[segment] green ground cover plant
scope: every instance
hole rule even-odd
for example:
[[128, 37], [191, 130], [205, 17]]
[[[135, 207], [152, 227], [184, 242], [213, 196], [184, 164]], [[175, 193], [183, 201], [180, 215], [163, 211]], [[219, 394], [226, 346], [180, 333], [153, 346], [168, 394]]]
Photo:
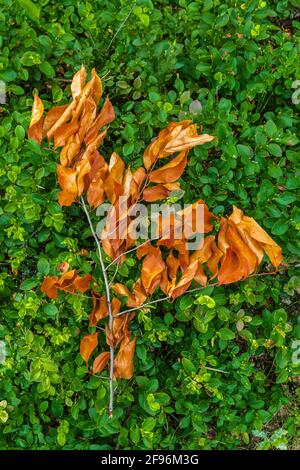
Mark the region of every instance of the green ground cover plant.
[[[299, 408], [300, 318], [298, 313], [299, 273], [299, 109], [300, 105], [299, 18], [296, 1], [174, 1], [126, 0], [56, 1], [3, 0], [0, 15], [0, 78], [6, 87], [6, 102], [0, 105], [0, 232], [1, 242], [0, 265], [1, 312], [0, 321], [0, 449], [240, 449], [299, 449]], [[186, 202], [202, 198], [218, 217], [230, 213], [234, 204], [258, 222], [284, 250], [284, 268], [279, 275], [252, 278], [236, 285], [213, 287], [201, 292], [201, 296], [190, 295], [138, 312], [131, 327], [137, 336], [135, 374], [131, 380], [118, 382], [113, 420], [107, 414], [108, 380], [89, 376], [79, 352], [80, 339], [87, 329], [91, 303], [84, 297], [63, 295], [57, 300], [50, 300], [41, 293], [40, 286], [45, 276], [56, 274], [58, 265], [64, 262], [84, 273], [94, 271], [97, 257], [87, 224], [79, 207], [64, 208], [57, 203], [56, 154], [26, 138], [34, 92], [38, 90], [46, 108], [67, 103], [69, 82], [83, 62], [89, 70], [96, 68], [114, 105], [116, 116], [102, 148], [104, 156], [113, 147], [132, 168], [141, 167], [143, 151], [154, 136], [172, 120], [190, 119], [218, 139], [208, 148], [203, 146], [192, 149], [182, 186]], [[129, 257], [118, 272], [118, 282], [127, 283], [132, 261]]]

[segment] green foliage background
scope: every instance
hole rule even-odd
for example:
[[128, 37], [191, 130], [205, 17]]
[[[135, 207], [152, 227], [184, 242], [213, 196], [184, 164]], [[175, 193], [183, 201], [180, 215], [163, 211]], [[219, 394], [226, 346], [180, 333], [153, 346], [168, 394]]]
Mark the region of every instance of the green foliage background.
[[[297, 434], [300, 418], [298, 408], [299, 362], [297, 358], [300, 336], [300, 319], [297, 306], [300, 212], [297, 205], [299, 182], [299, 105], [292, 102], [293, 82], [300, 79], [299, 58], [299, 24], [295, 2], [280, 1], [200, 0], [137, 0], [133, 9], [129, 0], [40, 0], [33, 3], [28, 0], [2, 0], [0, 16], [0, 79], [7, 84], [7, 102], [0, 107], [0, 224], [1, 228], [0, 279], [1, 298], [0, 339], [6, 343], [7, 359], [0, 367], [0, 448], [5, 449], [147, 449], [155, 448], [174, 449], [300, 448]], [[56, 274], [59, 262], [68, 261], [71, 267], [100, 276], [95, 251], [80, 207], [62, 208], [57, 204], [56, 155], [26, 139], [34, 89], [38, 90], [47, 107], [68, 102], [68, 80], [83, 62], [89, 69], [95, 67], [104, 80], [105, 90], [114, 104], [117, 116], [102, 149], [106, 157], [114, 149], [134, 168], [141, 164], [141, 155], [153, 136], [170, 121], [190, 117], [207, 132], [219, 137], [215, 143], [191, 151], [188, 168], [183, 177], [186, 202], [202, 198], [217, 215], [228, 214], [233, 203], [256, 219], [283, 248], [288, 269], [277, 277], [254, 278], [240, 284], [205, 290], [215, 303], [187, 296], [135, 316], [133, 330], [138, 336], [134, 379], [117, 385], [114, 419], [107, 417], [108, 385], [106, 378], [90, 377], [79, 354], [79, 340], [88, 328], [87, 316], [91, 307], [88, 299], [61, 294], [59, 301], [51, 301], [41, 294], [39, 287], [46, 274]], [[136, 269], [134, 260], [129, 258], [118, 274], [118, 280], [130, 286]], [[202, 113], [190, 115], [189, 104], [196, 99], [202, 103]]]

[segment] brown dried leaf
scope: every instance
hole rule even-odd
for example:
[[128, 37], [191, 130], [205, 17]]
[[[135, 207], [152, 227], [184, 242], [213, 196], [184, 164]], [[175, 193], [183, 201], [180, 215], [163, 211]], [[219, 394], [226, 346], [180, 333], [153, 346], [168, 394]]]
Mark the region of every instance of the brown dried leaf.
[[106, 366], [109, 360], [110, 356], [110, 352], [102, 352], [104, 353], [100, 353], [95, 359], [93, 363], [92, 373], [95, 374], [101, 372]]
[[34, 103], [33, 103], [31, 119], [28, 131], [28, 137], [33, 140], [40, 144], [42, 140], [43, 128], [43, 118], [44, 106], [39, 96], [35, 95], [34, 96]]
[[80, 344], [80, 354], [87, 364], [89, 362], [88, 361], [98, 344], [98, 332], [96, 332], [92, 334], [89, 334], [83, 337]]

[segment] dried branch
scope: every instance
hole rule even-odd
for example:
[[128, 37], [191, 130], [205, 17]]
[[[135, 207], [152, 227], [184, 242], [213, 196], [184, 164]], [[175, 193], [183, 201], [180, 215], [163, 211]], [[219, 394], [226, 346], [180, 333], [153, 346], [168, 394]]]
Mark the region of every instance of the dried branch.
[[[100, 242], [96, 234], [86, 205], [83, 197], [81, 195], [80, 200], [86, 215], [94, 239], [97, 246], [100, 263], [103, 277], [105, 285], [106, 294], [106, 298], [109, 315], [109, 328], [112, 336], [113, 334], [113, 324], [114, 318], [112, 312], [110, 292], [110, 289], [102, 254]], [[111, 418], [113, 415], [113, 406], [114, 392], [113, 383], [114, 361], [114, 349], [113, 345], [110, 345], [110, 372], [109, 376], [110, 384], [109, 414]]]
[[[173, 299], [169, 296], [167, 296], [162, 298], [151, 301], [143, 304], [137, 307], [132, 308], [122, 311], [115, 315], [115, 317], [117, 317], [134, 311], [143, 309], [144, 307], [158, 303], [163, 301], [167, 301], [171, 303], [173, 302]], [[203, 286], [187, 290], [184, 294], [191, 293], [209, 288], [218, 286], [219, 284], [220, 283], [216, 282], [212, 284], [208, 284], [207, 286]], [[274, 275], [279, 274], [279, 271], [274, 271], [272, 272], [255, 273], [249, 276], [248, 277], [248, 278], [253, 277], [257, 277], [269, 275]]]

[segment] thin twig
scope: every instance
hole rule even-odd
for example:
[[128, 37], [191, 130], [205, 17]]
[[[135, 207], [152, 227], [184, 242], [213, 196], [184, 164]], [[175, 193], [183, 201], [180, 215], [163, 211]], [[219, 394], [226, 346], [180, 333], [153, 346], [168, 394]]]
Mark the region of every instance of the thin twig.
[[139, 310], [144, 308], [144, 307], [164, 301], [172, 301], [172, 299], [168, 296], [165, 297], [151, 301], [141, 305], [138, 307], [131, 308], [123, 311], [115, 315], [114, 316], [114, 317], [118, 317], [125, 314], [129, 313], [133, 311]]
[[175, 227], [171, 227], [170, 229], [160, 235], [160, 234], [154, 237], [155, 238], [148, 239], [143, 242], [139, 245], [137, 245], [131, 249], [127, 251], [122, 253], [115, 258], [111, 263], [106, 266], [106, 270], [117, 262], [120, 258], [129, 254], [137, 250], [146, 244], [154, 241], [159, 240], [165, 237], [170, 234], [171, 230]]
[[146, 244], [147, 243], [149, 243], [160, 238], [152, 238], [154, 239], [147, 240], [131, 249], [127, 251], [122, 253], [115, 258], [111, 263], [106, 266], [106, 270], [117, 262], [121, 257], [125, 256], [130, 253], [135, 251], [139, 248]]
[[95, 297], [87, 295], [86, 295], [82, 293], [77, 293], [73, 292], [65, 291], [62, 289], [57, 288], [60, 290], [64, 292], [66, 292], [71, 295], [74, 296], [85, 298], [93, 299]]
[[214, 368], [205, 366], [203, 366], [204, 368], [208, 370], [217, 372], [225, 374], [229, 374], [229, 372]]
[[109, 377], [105, 376], [103, 376], [96, 374], [91, 373], [92, 376], [95, 377], [103, 379], [109, 380]]
[[137, 1], [138, 0], [134, 1], [129, 12], [125, 18], [122, 22], [112, 38], [106, 50], [106, 52], [108, 52], [111, 46], [119, 33], [126, 23], [130, 16], [135, 6], [136, 6]]
[[109, 75], [110, 71], [109, 69], [108, 71], [104, 73], [104, 74], [101, 78], [102, 81], [106, 81], [104, 79]]
[[109, 283], [110, 287], [112, 285], [117, 275], [120, 264], [120, 260], [117, 264], [115, 271], [112, 278]]
[[[167, 301], [171, 303], [175, 300], [170, 297], [171, 296], [167, 296], [162, 298], [151, 301], [143, 304], [137, 307], [131, 308], [123, 311], [115, 315], [115, 317], [116, 317], [129, 313], [133, 311], [140, 310], [147, 306], [158, 303], [163, 301]], [[185, 291], [185, 294], [194, 292], [210, 288], [211, 287], [215, 287], [219, 285], [219, 284], [220, 283], [216, 282], [215, 283], [191, 289]], [[272, 272], [255, 273], [247, 277], [249, 278], [252, 277], [256, 277], [270, 275], [274, 275], [279, 274], [279, 271], [276, 271]]]
[[62, 78], [56, 77], [58, 78], [53, 78], [54, 81], [66, 82], [67, 83], [72, 82], [72, 79], [68, 79]]
[[[95, 232], [90, 216], [83, 197], [81, 195], [80, 200], [82, 205], [89, 223], [91, 231], [97, 246], [99, 258], [103, 276], [105, 286], [106, 294], [106, 298], [109, 315], [109, 328], [112, 335], [113, 333], [113, 324], [114, 318], [112, 312], [110, 293], [110, 289], [102, 254], [100, 242]], [[110, 372], [109, 376], [110, 384], [109, 414], [111, 418], [113, 415], [113, 406], [114, 392], [113, 383], [114, 361], [114, 349], [113, 345], [110, 345]]]
[[59, 152], [55, 150], [48, 147], [40, 147], [44, 150], [50, 151], [58, 155], [61, 154]]

